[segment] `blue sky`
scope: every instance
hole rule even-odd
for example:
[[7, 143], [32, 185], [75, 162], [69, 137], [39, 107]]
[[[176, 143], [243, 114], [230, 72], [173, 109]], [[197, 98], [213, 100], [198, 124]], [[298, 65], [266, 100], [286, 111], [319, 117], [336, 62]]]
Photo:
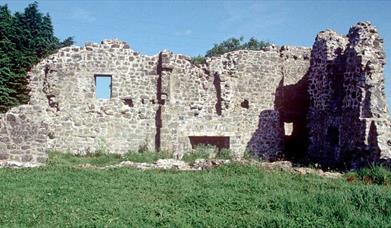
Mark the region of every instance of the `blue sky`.
[[[111, 1], [99, 0], [38, 0], [41, 12], [47, 12], [51, 15], [56, 35], [61, 38], [73, 35], [78, 45], [82, 45], [86, 42], [99, 42], [104, 39], [117, 38], [127, 41], [133, 49], [144, 54], [155, 54], [164, 49], [191, 56], [205, 53], [214, 44], [230, 37], [238, 37], [242, 35], [246, 38], [254, 37], [280, 45], [312, 46], [316, 35], [319, 31], [330, 28], [342, 34], [346, 34], [351, 26], [359, 21], [371, 21], [377, 28], [384, 40], [387, 57], [391, 55], [391, 1], [255, 1], [147, 1], [115, 0]], [[3, 0], [1, 4], [7, 3], [12, 11], [20, 11], [32, 1], [16, 0]], [[388, 103], [391, 104], [391, 72], [391, 62], [387, 61], [386, 70], [386, 90]]]

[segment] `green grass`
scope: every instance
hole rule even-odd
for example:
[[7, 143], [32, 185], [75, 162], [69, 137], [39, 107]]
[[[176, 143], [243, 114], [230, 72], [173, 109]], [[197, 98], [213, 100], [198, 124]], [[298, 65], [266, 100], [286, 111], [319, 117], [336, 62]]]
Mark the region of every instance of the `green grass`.
[[155, 151], [142, 150], [135, 152], [136, 151], [131, 151], [125, 155], [124, 156], [124, 160], [126, 160], [136, 162], [144, 162], [151, 163], [159, 159], [164, 159], [173, 158], [173, 155], [170, 153], [166, 151], [154, 152]]
[[350, 182], [345, 178], [334, 180], [311, 175], [301, 176], [279, 171], [266, 171], [254, 166], [246, 166], [234, 164], [207, 171], [188, 172], [152, 170], [144, 171], [124, 168], [103, 170], [72, 168], [73, 165], [88, 162], [102, 165], [106, 163], [111, 164], [121, 158], [109, 155], [102, 155], [85, 157], [65, 156], [58, 154], [51, 154], [49, 166], [32, 169], [0, 169], [0, 227], [15, 227], [92, 226], [127, 227], [154, 227], [158, 226], [173, 227], [302, 227], [391, 227], [391, 187], [385, 184], [371, 184], [360, 179]]
[[126, 154], [122, 155], [118, 154], [100, 153], [92, 153], [85, 155], [74, 155], [67, 153], [63, 153], [55, 151], [49, 153], [48, 166], [68, 167], [75, 166], [88, 163], [95, 166], [105, 166], [110, 165], [117, 164], [123, 161], [143, 162], [152, 163], [159, 159], [172, 158], [172, 154], [167, 152], [139, 151], [130, 151]]
[[105, 166], [114, 164], [119, 163], [119, 162], [124, 160], [124, 159], [121, 155], [115, 154], [100, 153], [92, 154], [88, 154], [84, 156], [78, 155], [74, 155], [67, 153], [63, 153], [55, 151], [53, 151], [49, 153], [48, 166], [57, 167], [67, 167], [74, 166], [87, 163], [97, 166]]

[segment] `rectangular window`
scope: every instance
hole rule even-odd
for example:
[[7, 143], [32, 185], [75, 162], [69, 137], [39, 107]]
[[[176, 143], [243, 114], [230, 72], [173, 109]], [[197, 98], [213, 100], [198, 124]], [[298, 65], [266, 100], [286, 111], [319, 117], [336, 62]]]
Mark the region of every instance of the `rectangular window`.
[[291, 136], [293, 132], [293, 125], [292, 121], [291, 123], [284, 122], [284, 128], [285, 136]]
[[110, 99], [112, 96], [112, 76], [110, 75], [95, 75], [95, 85], [96, 90], [95, 91], [97, 100], [98, 99]]

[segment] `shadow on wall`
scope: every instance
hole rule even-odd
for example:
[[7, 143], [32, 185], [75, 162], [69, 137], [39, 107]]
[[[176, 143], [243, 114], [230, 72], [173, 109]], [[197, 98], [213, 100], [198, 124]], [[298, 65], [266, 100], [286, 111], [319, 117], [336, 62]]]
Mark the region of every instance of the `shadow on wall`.
[[[378, 137], [377, 128], [375, 122], [372, 120], [369, 129], [367, 141], [368, 145], [363, 148], [357, 148], [353, 150], [343, 150], [341, 154], [339, 168], [344, 169], [357, 168], [372, 165], [375, 161], [379, 161], [380, 157], [380, 149], [378, 145]], [[366, 139], [361, 139], [364, 140]]]
[[[308, 72], [298, 83], [284, 86], [284, 78], [282, 78], [277, 89], [276, 88], [274, 110], [264, 110], [260, 113], [258, 127], [247, 144], [247, 150], [251, 151], [253, 154], [267, 160], [272, 160], [287, 159], [296, 162], [303, 162], [307, 155], [308, 139], [307, 115], [309, 106], [309, 97], [307, 89], [308, 85]], [[289, 123], [294, 129], [284, 129], [284, 124]], [[291, 130], [290, 134], [287, 132]]]
[[[311, 139], [308, 159], [312, 162], [318, 163], [325, 167], [335, 168], [344, 170], [366, 166], [378, 160], [380, 155], [380, 151], [377, 140], [378, 135], [377, 130], [376, 123], [369, 119], [374, 117], [371, 111], [371, 93], [370, 88], [367, 84], [371, 77], [371, 69], [367, 68], [361, 69], [362, 59], [361, 54], [356, 52], [354, 47], [349, 47], [343, 51], [340, 47], [334, 50], [335, 59], [327, 62], [327, 68], [326, 77], [320, 78], [316, 77], [318, 72], [314, 71], [311, 80], [322, 80], [317, 86], [313, 81], [309, 88], [311, 94], [318, 94], [319, 90], [322, 92], [316, 98], [326, 103], [325, 110], [319, 108], [314, 104], [312, 111], [309, 115], [309, 122], [311, 130]], [[313, 49], [311, 65], [311, 69], [315, 69], [320, 65], [325, 63], [320, 63], [320, 59], [327, 59], [327, 56], [317, 55], [318, 50]], [[318, 43], [316, 47], [321, 50], [328, 48], [327, 43]]]
[[274, 110], [262, 110], [259, 116], [259, 120], [258, 127], [247, 144], [247, 150], [265, 160], [271, 160], [269, 161], [277, 160], [283, 158], [282, 149], [282, 136], [283, 130], [280, 123], [278, 111]]

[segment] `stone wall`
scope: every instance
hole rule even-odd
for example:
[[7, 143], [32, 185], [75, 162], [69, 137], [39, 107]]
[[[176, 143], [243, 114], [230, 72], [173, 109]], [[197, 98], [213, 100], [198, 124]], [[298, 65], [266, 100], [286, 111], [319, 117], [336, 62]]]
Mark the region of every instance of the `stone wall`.
[[11, 110], [5, 114], [0, 116], [0, 166], [7, 164], [9, 165], [24, 166], [33, 166], [37, 164], [46, 162], [47, 156], [46, 146], [48, 139], [48, 130], [49, 126], [48, 117], [45, 111], [40, 106], [22, 105]]
[[[122, 154], [141, 147], [156, 151], [167, 150], [180, 157], [195, 146], [194, 141], [228, 147], [240, 158], [247, 149], [267, 160], [283, 158], [301, 161], [309, 157], [328, 165], [346, 161], [346, 152], [359, 148], [366, 151], [377, 151], [377, 158], [389, 158], [387, 142], [389, 123], [384, 94], [383, 72], [384, 54], [381, 40], [371, 25], [361, 23], [351, 29], [347, 38], [330, 31], [322, 32], [318, 35], [313, 48], [271, 46], [261, 51], [242, 50], [207, 59], [204, 65], [193, 65], [189, 57], [165, 51], [153, 56], [143, 56], [134, 51], [124, 42], [116, 40], [107, 40], [99, 44], [87, 44], [83, 47], [65, 47], [40, 63], [29, 72], [31, 92], [30, 104], [14, 108], [0, 117], [0, 164], [15, 162], [34, 164], [44, 162], [50, 149], [77, 154], [92, 153], [101, 150]], [[95, 75], [112, 76], [111, 99], [96, 99]]]
[[311, 101], [309, 116], [310, 141], [309, 154], [311, 159], [328, 166], [357, 167], [377, 160], [390, 158], [390, 124], [384, 91], [384, 77], [383, 73], [385, 61], [383, 42], [379, 37], [377, 30], [368, 22], [356, 24], [351, 28], [347, 36], [341, 36], [332, 31], [319, 32], [312, 50], [311, 69], [309, 76], [310, 80], [309, 90]]
[[[104, 41], [101, 45], [89, 44], [83, 48], [73, 47], [61, 49], [58, 53], [35, 67], [31, 73], [31, 105], [39, 105], [45, 108], [52, 121], [49, 128], [50, 134], [47, 145], [48, 149], [78, 153], [94, 152], [105, 147], [114, 153], [124, 153], [130, 150], [137, 150], [139, 146], [153, 146], [153, 140], [155, 133], [155, 113], [158, 106], [156, 102], [156, 83], [157, 79], [156, 70], [158, 56], [147, 57], [142, 56], [130, 49], [126, 43], [118, 41]], [[95, 75], [110, 75], [112, 79], [112, 98], [108, 100], [100, 100], [95, 97]]]
[[[132, 50], [123, 41], [109, 40], [98, 44], [88, 44], [84, 47], [66, 47], [39, 64], [30, 71], [31, 100], [27, 108], [39, 107], [42, 114], [29, 112], [24, 113], [17, 108], [12, 109], [6, 116], [16, 113], [14, 117], [19, 118], [19, 114], [28, 116], [27, 120], [35, 120], [24, 124], [37, 127], [39, 120], [45, 121], [47, 134], [39, 143], [30, 145], [31, 149], [44, 153], [49, 150], [55, 150], [77, 154], [81, 154], [104, 149], [113, 153], [123, 153], [143, 147], [157, 150], [169, 150], [180, 156], [192, 148], [189, 136], [222, 136], [229, 137], [229, 146], [239, 158], [246, 149], [250, 150], [268, 159], [274, 159], [283, 151], [283, 128], [276, 105], [276, 92], [278, 87], [296, 83], [308, 72], [310, 49], [304, 48], [285, 47], [281, 48], [273, 47], [263, 51], [238, 51], [209, 59], [206, 64], [199, 66], [192, 64], [189, 57], [165, 51], [155, 56], [142, 56]], [[112, 79], [112, 98], [107, 100], [96, 99], [94, 75], [110, 75]], [[9, 156], [12, 150], [2, 149], [2, 159], [22, 161], [21, 156]], [[9, 145], [9, 140], [3, 140], [3, 148]], [[12, 121], [4, 119], [5, 125], [12, 125]], [[21, 132], [22, 137], [31, 133]], [[7, 138], [10, 132], [3, 131]], [[19, 141], [15, 141], [12, 145], [19, 145]]]
[[245, 50], [228, 53], [222, 56], [208, 59], [205, 65], [198, 67], [193, 65], [183, 56], [166, 53], [162, 55], [166, 59], [162, 68], [166, 71], [162, 79], [168, 83], [163, 89], [163, 93], [167, 95], [168, 99], [165, 104], [163, 113], [161, 139], [164, 143], [162, 148], [180, 153], [189, 151], [191, 147], [189, 136], [225, 136], [230, 138], [230, 147], [239, 158], [246, 149], [250, 150], [267, 159], [275, 159], [283, 150], [283, 128], [276, 105], [276, 92], [278, 87], [296, 83], [308, 72], [310, 49], [288, 47], [280, 48], [272, 47], [264, 51], [249, 51]]

